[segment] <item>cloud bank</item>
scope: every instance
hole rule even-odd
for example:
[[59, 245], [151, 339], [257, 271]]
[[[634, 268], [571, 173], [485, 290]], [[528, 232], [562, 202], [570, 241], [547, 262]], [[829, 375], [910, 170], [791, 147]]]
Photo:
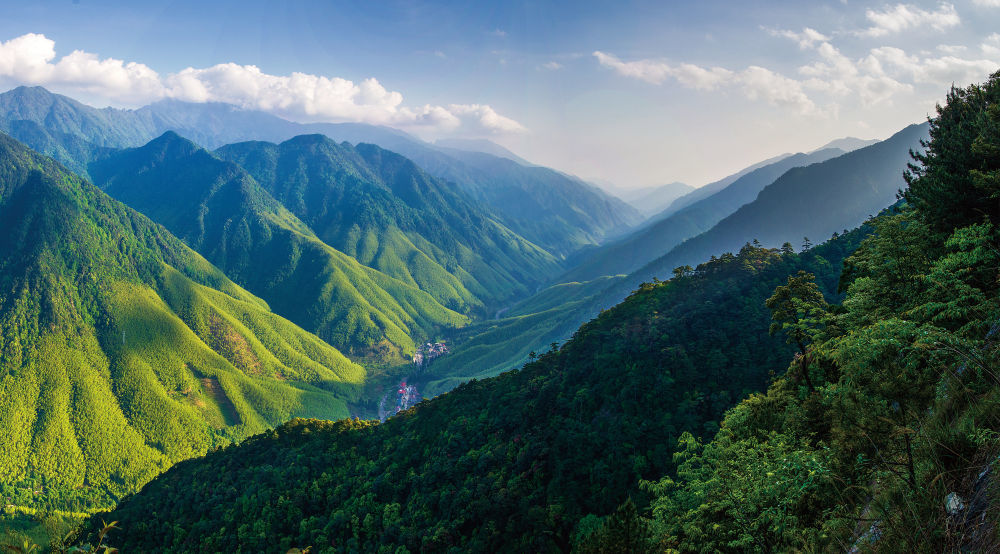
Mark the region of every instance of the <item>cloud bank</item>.
[[255, 66], [225, 63], [206, 68], [189, 68], [163, 76], [144, 64], [108, 58], [77, 50], [57, 59], [54, 41], [41, 34], [30, 33], [0, 43], [0, 83], [44, 86], [71, 93], [79, 92], [117, 104], [140, 105], [167, 98], [191, 102], [225, 102], [247, 109], [260, 110], [301, 122], [362, 122], [443, 133], [482, 134], [520, 133], [526, 130], [520, 123], [499, 114], [489, 105], [449, 104], [445, 106], [405, 106], [401, 93], [388, 90], [373, 77], [356, 83], [350, 80], [296, 72], [289, 75], [273, 75], [265, 73]]
[[[620, 75], [658, 85], [672, 80], [687, 88], [701, 91], [722, 90], [738, 91], [751, 100], [758, 100], [805, 115], [824, 116], [838, 113], [840, 102], [853, 101], [867, 107], [890, 102], [899, 94], [914, 92], [917, 85], [931, 85], [938, 88], [977, 82], [1000, 68], [1000, 34], [992, 33], [979, 46], [979, 55], [965, 45], [941, 45], [936, 48], [938, 55], [925, 51], [916, 56], [894, 46], [871, 47], [861, 58], [849, 58], [833, 45], [833, 38], [807, 26], [801, 31], [761, 28], [768, 34], [793, 41], [814, 59], [797, 68], [797, 75], [785, 75], [760, 66], [750, 66], [739, 70], [720, 67], [703, 67], [686, 63], [671, 63], [664, 60], [644, 59], [625, 61], [610, 53], [595, 51], [593, 55], [600, 65], [613, 70]], [[865, 14], [872, 27], [855, 32], [841, 33], [841, 37], [871, 38], [894, 34], [917, 28], [939, 31], [960, 25], [961, 21], [953, 5], [942, 3], [932, 12], [903, 3], [880, 10], [867, 10]], [[979, 1], [983, 5], [999, 0]]]

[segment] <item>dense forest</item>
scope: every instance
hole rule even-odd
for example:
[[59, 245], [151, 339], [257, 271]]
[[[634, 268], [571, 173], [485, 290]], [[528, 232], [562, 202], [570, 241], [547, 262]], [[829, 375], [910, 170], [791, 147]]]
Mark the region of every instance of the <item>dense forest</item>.
[[175, 466], [109, 514], [98, 514], [80, 533], [78, 541], [95, 543], [105, 520], [119, 523], [102, 541], [127, 550], [272, 550], [310, 547], [316, 551], [705, 551], [990, 551], [998, 548], [994, 471], [1000, 449], [998, 361], [1000, 231], [1000, 75], [983, 84], [952, 90], [932, 121], [926, 151], [914, 154], [900, 205], [853, 232], [802, 253], [748, 246], [694, 268], [678, 267], [670, 281], [644, 284], [625, 301], [582, 327], [572, 338], [514, 372], [464, 385], [382, 424], [296, 420], [245, 442]]
[[795, 350], [768, 332], [772, 317], [764, 302], [790, 275], [809, 270], [835, 302], [841, 262], [857, 245], [865, 231], [860, 230], [801, 254], [746, 245], [741, 251], [686, 270], [668, 282], [646, 284], [620, 305], [581, 328], [567, 344], [541, 354], [523, 369], [462, 386], [379, 425], [357, 421], [328, 422], [299, 420], [237, 446], [215, 451], [202, 460], [183, 463], [108, 514], [96, 515], [93, 522], [117, 520], [121, 528], [106, 539], [124, 550], [261, 550], [313, 546], [314, 550], [417, 550], [534, 551], [570, 548], [582, 521], [590, 523], [614, 510], [629, 495], [643, 495], [638, 482], [673, 471], [672, 448], [686, 430], [710, 439], [724, 411], [745, 395], [765, 388], [772, 373], [781, 371]]

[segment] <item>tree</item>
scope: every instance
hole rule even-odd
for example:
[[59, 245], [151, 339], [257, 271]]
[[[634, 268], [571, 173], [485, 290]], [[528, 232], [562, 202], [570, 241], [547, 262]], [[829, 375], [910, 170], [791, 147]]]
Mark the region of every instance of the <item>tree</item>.
[[926, 152], [911, 154], [917, 164], [910, 164], [905, 177], [909, 186], [902, 196], [917, 209], [925, 222], [932, 223], [935, 230], [947, 234], [955, 228], [987, 217], [993, 224], [1000, 223], [1000, 72], [996, 72], [983, 84], [972, 85], [964, 89], [952, 88], [947, 97], [946, 106], [937, 106], [937, 117], [930, 120], [930, 141], [924, 144]]
[[776, 287], [774, 294], [764, 303], [772, 312], [772, 323], [769, 329], [771, 335], [783, 330], [787, 336], [787, 343], [796, 345], [800, 352], [800, 365], [803, 376], [810, 391], [814, 389], [808, 369], [809, 363], [807, 347], [820, 333], [824, 324], [824, 317], [827, 313], [827, 303], [815, 282], [815, 275], [800, 270], [797, 275], [789, 276], [787, 285]]

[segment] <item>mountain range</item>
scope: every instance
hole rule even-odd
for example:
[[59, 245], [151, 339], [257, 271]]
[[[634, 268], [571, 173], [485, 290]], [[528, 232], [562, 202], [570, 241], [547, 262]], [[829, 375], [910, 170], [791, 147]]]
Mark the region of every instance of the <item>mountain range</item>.
[[410, 158], [432, 176], [454, 182], [483, 203], [509, 228], [560, 258], [581, 247], [594, 244], [623, 233], [643, 219], [635, 209], [593, 187], [557, 171], [537, 166], [526, 166], [502, 156], [434, 146], [393, 128], [354, 123], [328, 124], [298, 124], [264, 113], [217, 103], [199, 104], [165, 100], [134, 110], [96, 109], [39, 87], [19, 87], [0, 95], [0, 130], [53, 157], [75, 171], [85, 172], [88, 163], [99, 157], [104, 148], [137, 147], [171, 130], [210, 150], [228, 144], [253, 140], [281, 142], [303, 134], [322, 134], [338, 142], [372, 143]]
[[[163, 225], [240, 284], [265, 299], [274, 310], [343, 351], [359, 357], [374, 356], [387, 361], [414, 354], [414, 341], [432, 337], [440, 327], [463, 325], [469, 318], [450, 309], [411, 282], [404, 282], [365, 265], [320, 240], [311, 228], [286, 208], [239, 166], [222, 160], [173, 132], [169, 132], [141, 147], [116, 152], [88, 166], [96, 184], [111, 195]], [[469, 294], [460, 300], [476, 305], [481, 301]]]

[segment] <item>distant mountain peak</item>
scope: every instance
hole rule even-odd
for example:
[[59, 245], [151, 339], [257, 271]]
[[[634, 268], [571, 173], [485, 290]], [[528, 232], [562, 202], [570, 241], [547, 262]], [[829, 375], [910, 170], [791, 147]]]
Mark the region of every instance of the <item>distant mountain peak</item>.
[[845, 137], [833, 140], [807, 153], [810, 154], [826, 149], [835, 148], [845, 151], [843, 152], [849, 152], [880, 142], [880, 139], [861, 139], [854, 137]]
[[434, 142], [434, 146], [440, 148], [483, 153], [511, 160], [523, 165], [535, 165], [502, 146], [487, 139], [439, 139]]

